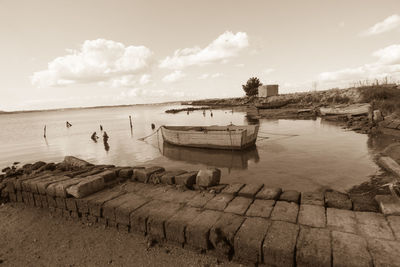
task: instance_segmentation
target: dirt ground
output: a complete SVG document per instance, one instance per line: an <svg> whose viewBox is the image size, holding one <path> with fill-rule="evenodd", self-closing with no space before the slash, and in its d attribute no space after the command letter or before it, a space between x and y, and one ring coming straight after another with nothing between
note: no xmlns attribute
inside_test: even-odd
<svg viewBox="0 0 400 267"><path fill-rule="evenodd" d="M0 262L2 266L242 266L236 263L221 261L211 255L201 254L166 244L149 247L146 237L134 234L120 233L115 229L110 229L100 225L89 226L77 221L69 221L63 218L53 218L48 211L30 207L17 203L8 203L0 205Z"/></svg>

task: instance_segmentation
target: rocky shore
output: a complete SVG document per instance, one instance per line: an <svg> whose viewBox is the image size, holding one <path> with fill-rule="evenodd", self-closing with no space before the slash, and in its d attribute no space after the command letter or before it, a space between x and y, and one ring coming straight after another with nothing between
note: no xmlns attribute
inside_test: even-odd
<svg viewBox="0 0 400 267"><path fill-rule="evenodd" d="M262 184L219 184L221 172L217 169L204 169L197 171L167 170L159 166L118 167L110 165L95 165L73 157L66 157L64 161L59 163L38 162L8 169L2 177L1 194L3 202L23 203L29 207L37 207L50 212L54 216L78 222L114 228L122 233L137 233L147 236L149 242L169 243L200 252L206 252L221 258L247 263L278 266L295 265L311 266L349 265L377 265L396 266L400 245L400 203L390 195L377 196L374 201L366 202L345 193L329 190L325 192L300 192L269 187Z"/></svg>

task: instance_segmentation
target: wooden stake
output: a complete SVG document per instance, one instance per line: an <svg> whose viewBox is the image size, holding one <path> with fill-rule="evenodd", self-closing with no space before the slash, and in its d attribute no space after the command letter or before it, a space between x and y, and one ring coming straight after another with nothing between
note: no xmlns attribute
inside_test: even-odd
<svg viewBox="0 0 400 267"><path fill-rule="evenodd" d="M46 124L44 127L44 138L46 138Z"/></svg>
<svg viewBox="0 0 400 267"><path fill-rule="evenodd" d="M132 128L132 123L131 116L129 114L130 126L131 130Z"/></svg>

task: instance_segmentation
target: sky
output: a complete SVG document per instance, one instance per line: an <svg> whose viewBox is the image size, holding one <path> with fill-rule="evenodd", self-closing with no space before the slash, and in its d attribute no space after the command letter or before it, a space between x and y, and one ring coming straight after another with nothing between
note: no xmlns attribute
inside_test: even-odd
<svg viewBox="0 0 400 267"><path fill-rule="evenodd" d="M245 95L241 87L250 77L257 76L263 84L278 83L280 93L286 93L348 87L362 81L387 78L391 81L400 81L400 2L396 0L306 0L248 1L202 0L137 1L71 0L0 0L0 109L5 111L110 105L152 103L168 101L213 98L238 97Z"/></svg>

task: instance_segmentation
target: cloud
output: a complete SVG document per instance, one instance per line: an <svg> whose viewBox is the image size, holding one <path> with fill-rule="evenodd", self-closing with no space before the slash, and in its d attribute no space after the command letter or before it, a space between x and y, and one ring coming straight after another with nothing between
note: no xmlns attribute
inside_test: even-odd
<svg viewBox="0 0 400 267"><path fill-rule="evenodd" d="M110 40L100 39L94 40L86 40L82 45L79 50L67 50L68 54L64 56L58 57L48 63L48 69L36 72L31 77L31 81L33 85L40 87L63 86L71 84L77 84L99 82L108 82L124 85L129 83L134 84L133 77L144 72L149 66L152 55L152 51L144 46L125 46L124 44Z"/></svg>
<svg viewBox="0 0 400 267"><path fill-rule="evenodd" d="M143 74L140 79L139 82L142 86L143 85L150 83L148 82L151 82L151 75L149 74Z"/></svg>
<svg viewBox="0 0 400 267"><path fill-rule="evenodd" d="M326 83L338 83L351 82L368 79L381 79L387 77L400 78L400 44L395 44L376 51L371 54L378 59L376 60L378 61L353 68L347 68L331 72L324 72L319 74L319 80Z"/></svg>
<svg viewBox="0 0 400 267"><path fill-rule="evenodd" d="M238 32L235 34L229 31L227 31L209 44L209 45L202 49L198 47L179 49L175 51L173 56L169 56L162 60L159 65L160 68L177 69L182 69L189 66L198 65L204 65L217 62L223 62L230 58L237 56L239 52L249 45L247 33L243 32Z"/></svg>
<svg viewBox="0 0 400 267"><path fill-rule="evenodd" d="M270 74L276 70L272 68L267 68L263 70L263 74L269 75Z"/></svg>
<svg viewBox="0 0 400 267"><path fill-rule="evenodd" d="M186 76L182 71L178 70L175 71L169 74L164 76L162 80L164 82L169 83L176 82L180 80L184 77Z"/></svg>
<svg viewBox="0 0 400 267"><path fill-rule="evenodd" d="M393 30L400 26L400 16L396 14L388 17L384 20L380 22L377 23L365 31L359 34L362 36L370 36L379 34Z"/></svg>
<svg viewBox="0 0 400 267"><path fill-rule="evenodd" d="M197 78L200 79L215 78L217 78L223 76L223 75L224 74L220 73L211 74L206 73L201 75Z"/></svg>
<svg viewBox="0 0 400 267"><path fill-rule="evenodd" d="M235 64L235 66L240 68L245 66L244 65L243 63L237 63L239 64Z"/></svg>

